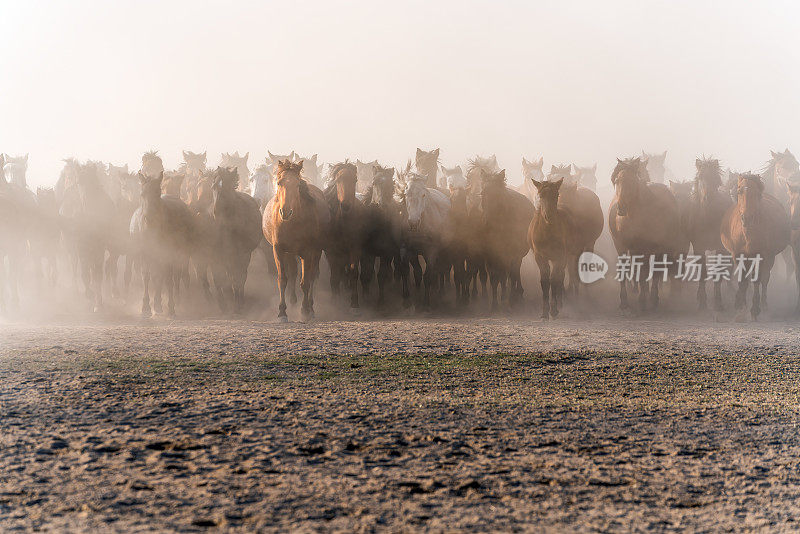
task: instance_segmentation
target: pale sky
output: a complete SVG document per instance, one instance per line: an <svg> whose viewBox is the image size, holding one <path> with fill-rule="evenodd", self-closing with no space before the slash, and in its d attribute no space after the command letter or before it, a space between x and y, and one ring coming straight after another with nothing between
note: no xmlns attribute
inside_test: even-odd
<svg viewBox="0 0 800 534"><path fill-rule="evenodd" d="M30 152L29 181L33 186L55 182L63 157L91 158L138 168L143 150L158 148L169 168L177 165L182 149L209 152L209 164L217 164L222 151L250 152L250 168L270 151L318 154L325 163L355 157L397 165L413 155L416 147L441 149L442 162L452 166L475 154L495 153L513 183L520 180L520 158L544 155L546 166L557 162L599 163L599 183L606 183L615 157L668 149L667 164L680 179L692 176L695 156L712 153L741 171L762 166L772 148L800 150L800 3L728 1L552 1L280 1L64 1L0 0L0 151L15 155Z"/></svg>

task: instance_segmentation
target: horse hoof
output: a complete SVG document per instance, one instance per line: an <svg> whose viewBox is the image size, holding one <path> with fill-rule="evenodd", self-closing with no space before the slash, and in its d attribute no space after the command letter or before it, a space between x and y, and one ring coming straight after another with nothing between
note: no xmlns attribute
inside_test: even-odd
<svg viewBox="0 0 800 534"><path fill-rule="evenodd" d="M741 311L737 313L735 317L735 322L740 323L745 323L746 321L746 316L745 312Z"/></svg>
<svg viewBox="0 0 800 534"><path fill-rule="evenodd" d="M361 315L361 309L358 307L351 307L350 310L351 315L355 316L357 317Z"/></svg>
<svg viewBox="0 0 800 534"><path fill-rule="evenodd" d="M280 316L278 317L278 321L281 323L288 323L288 317L284 315L285 316Z"/></svg>

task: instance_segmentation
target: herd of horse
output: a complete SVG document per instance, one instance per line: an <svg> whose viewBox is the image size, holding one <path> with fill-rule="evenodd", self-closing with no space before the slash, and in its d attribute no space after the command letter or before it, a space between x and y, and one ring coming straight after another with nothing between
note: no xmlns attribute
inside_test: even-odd
<svg viewBox="0 0 800 534"><path fill-rule="evenodd" d="M776 257L780 254L800 287L800 168L790 151L775 152L761 174L724 170L716 158L697 158L695 179L682 182L667 179L666 152L619 159L610 177L615 193L605 213L596 191L596 166L553 165L545 176L542 160L522 160L523 184L512 188L494 156L472 158L464 166L446 167L440 164L439 150L419 150L401 169L358 160L330 164L326 174L315 156L269 154L264 163L249 172L246 155L224 154L219 167L208 168L206 153L183 152L184 161L177 170L167 171L156 151L144 153L139 171L100 162L68 159L54 187L29 190L26 179L27 157L0 157L0 308L18 304L21 273L32 268L40 281L57 284L57 256L68 257L75 287L81 287L95 311L102 309L104 295L126 296L134 273L141 274L142 316L160 312L174 317L181 293L194 285L223 310L240 314L245 306L245 285L253 252L262 252L277 282L280 298L278 318L287 321L287 301L296 302L298 278L302 296L301 313L304 321L314 317L314 290L323 257L329 266L331 290L357 308L370 296L373 280L377 281L376 307L384 309L393 290L404 305L431 309L450 297L459 306L486 299L492 308L517 306L523 301L522 260L531 251L540 275L543 318L557 317L565 298L576 298L580 291L578 256L592 251L606 224L618 253L653 258L721 253L762 259L758 275L738 282L735 308L744 312L749 282L754 284L751 315L755 320L766 303L766 289ZM620 308L629 308L628 292L637 294L640 310L654 309L659 303L659 279L620 281ZM698 307L706 308L706 261L697 289ZM722 287L714 281L713 308L722 310Z"/></svg>

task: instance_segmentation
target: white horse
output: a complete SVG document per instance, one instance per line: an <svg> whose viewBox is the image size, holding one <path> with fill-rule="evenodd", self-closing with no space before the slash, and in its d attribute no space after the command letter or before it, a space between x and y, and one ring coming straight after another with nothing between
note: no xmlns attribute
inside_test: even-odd
<svg viewBox="0 0 800 534"><path fill-rule="evenodd" d="M400 173L400 183L406 215L407 226L405 236L406 259L414 270L415 285L418 291L422 281L424 281L424 293L420 305L427 307L431 305L431 290L438 290L440 276L449 275L445 270L449 265L441 255L451 241L452 232L449 226L449 214L451 203L447 195L437 189L426 187L427 177L410 172L410 161L405 173ZM424 257L426 267L423 275L418 256Z"/></svg>
<svg viewBox="0 0 800 534"><path fill-rule="evenodd" d="M260 164L253 172L249 179L250 183L250 188L252 196L257 200L262 209L269 201L273 197L275 192L274 179L269 165L265 164Z"/></svg>

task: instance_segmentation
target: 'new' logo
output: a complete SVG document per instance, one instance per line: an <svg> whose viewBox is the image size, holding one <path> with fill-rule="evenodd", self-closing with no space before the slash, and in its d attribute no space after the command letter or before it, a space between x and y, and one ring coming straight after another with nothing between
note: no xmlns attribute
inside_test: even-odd
<svg viewBox="0 0 800 534"><path fill-rule="evenodd" d="M608 264L602 257L592 252L582 252L578 260L578 272L581 282L588 284L602 279L608 271Z"/></svg>

